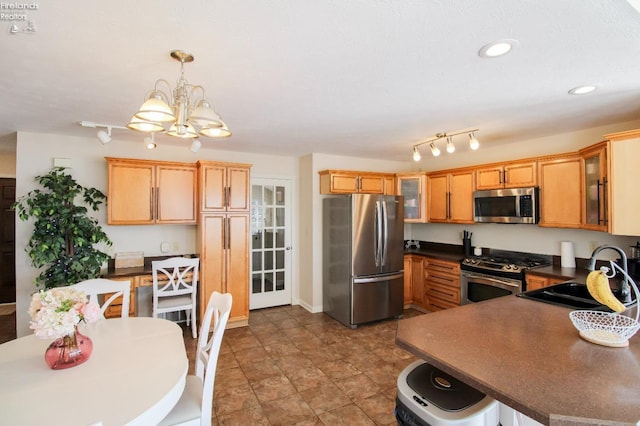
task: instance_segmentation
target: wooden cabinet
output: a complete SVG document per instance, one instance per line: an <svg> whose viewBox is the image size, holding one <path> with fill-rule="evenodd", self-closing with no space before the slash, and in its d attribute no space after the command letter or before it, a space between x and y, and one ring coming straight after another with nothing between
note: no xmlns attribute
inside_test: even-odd
<svg viewBox="0 0 640 426"><path fill-rule="evenodd" d="M149 224L185 224L196 223L197 217L196 197L197 183L197 177L195 164L164 162L115 158L106 158L108 165L108 183L107 224L112 225Z"/></svg>
<svg viewBox="0 0 640 426"><path fill-rule="evenodd" d="M129 316L131 317L135 316L136 294L137 282L138 278L139 277L135 276L130 277L121 277L107 278L114 281L131 281L130 294ZM113 301L107 308L104 313L105 318L120 318L122 310L122 297L120 296ZM112 293L104 296L106 301L113 293Z"/></svg>
<svg viewBox="0 0 640 426"><path fill-rule="evenodd" d="M249 309L249 251L250 217L249 210L250 196L250 165L199 162L201 210L196 239L196 244L200 259L200 290L199 303L201 320L210 295L214 291L231 293L233 297L233 305L227 327L230 328L248 325Z"/></svg>
<svg viewBox="0 0 640 426"><path fill-rule="evenodd" d="M463 170L438 173L433 173L428 175L428 188L427 192L428 196L427 210L428 214L428 222L463 223L473 223L473 205L474 173L470 170Z"/></svg>
<svg viewBox="0 0 640 426"><path fill-rule="evenodd" d="M504 164L498 164L485 167L476 168L476 190L484 190L506 188L529 187L537 185L536 162L516 162Z"/></svg>
<svg viewBox="0 0 640 426"><path fill-rule="evenodd" d="M210 162L198 161L199 173L199 177L200 211L214 212L249 211L250 180L249 179L251 165L247 164L230 163Z"/></svg>
<svg viewBox="0 0 640 426"><path fill-rule="evenodd" d="M579 151L582 161L583 176L582 201L582 228L599 231L607 231L609 222L609 213L607 196L608 194L608 172L607 168L608 162L608 142L605 141Z"/></svg>
<svg viewBox="0 0 640 426"><path fill-rule="evenodd" d="M563 282L568 280L572 278L558 277L550 277L527 272L526 275L526 291L535 290L553 285L562 282Z"/></svg>
<svg viewBox="0 0 640 426"><path fill-rule="evenodd" d="M319 171L320 179L320 194L352 194L357 193L378 194L395 195L394 175L381 173L350 171L330 170Z"/></svg>
<svg viewBox="0 0 640 426"><path fill-rule="evenodd" d="M410 255L405 255L404 258L403 268L404 270L404 283L403 290L404 288L403 297L403 301L405 308L412 303L412 280L411 271L412 263Z"/></svg>
<svg viewBox="0 0 640 426"><path fill-rule="evenodd" d="M203 213L198 226L197 243L199 249L201 261L200 270L200 295L199 299L201 320L210 295L214 290L223 293L228 292L233 295L233 305L228 324L228 328L248 325L249 309L249 240L250 224L249 215L240 213L218 214Z"/></svg>
<svg viewBox="0 0 640 426"><path fill-rule="evenodd" d="M411 267L411 303L420 307L424 308L425 305L424 300L424 257L419 255L410 255Z"/></svg>
<svg viewBox="0 0 640 426"><path fill-rule="evenodd" d="M544 227L581 228L582 219L582 158L577 155L566 155L538 162L538 168L540 187L540 215L539 226Z"/></svg>
<svg viewBox="0 0 640 426"><path fill-rule="evenodd" d="M425 307L431 311L436 311L455 307L460 305L460 263L427 257L424 261L425 275L424 287L425 297Z"/></svg>
<svg viewBox="0 0 640 426"><path fill-rule="evenodd" d="M612 234L619 235L640 236L640 222L637 215L640 210L640 199L637 195L638 191L638 180L636 176L640 170L640 130L629 131L606 135L610 157L608 166L609 190L606 199L608 200L609 218L608 231Z"/></svg>
<svg viewBox="0 0 640 426"><path fill-rule="evenodd" d="M427 219L427 209L425 189L426 178L426 174L396 174L397 194L404 196L404 221L408 223L424 223Z"/></svg>

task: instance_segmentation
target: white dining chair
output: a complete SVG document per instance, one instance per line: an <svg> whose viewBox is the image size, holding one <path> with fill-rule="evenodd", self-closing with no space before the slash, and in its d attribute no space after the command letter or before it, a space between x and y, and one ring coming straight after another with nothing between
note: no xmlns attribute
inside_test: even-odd
<svg viewBox="0 0 640 426"><path fill-rule="evenodd" d="M116 298L122 297L121 314L121 318L129 317L131 281L119 281L100 278L95 279L91 279L79 282L71 287L81 290L89 297L89 301L98 304L103 318L106 310ZM99 296L105 296L101 305Z"/></svg>
<svg viewBox="0 0 640 426"><path fill-rule="evenodd" d="M179 401L169 414L163 419L160 425L176 425L211 426L215 375L221 343L232 305L232 296L229 292L222 294L214 291L210 297L201 327L196 352L195 375L188 375L183 393ZM213 334L208 336L213 322Z"/></svg>
<svg viewBox="0 0 640 426"><path fill-rule="evenodd" d="M187 325L191 324L193 339L197 338L196 311L197 289L199 265L199 258L174 257L169 259L158 261L152 261L153 293L152 316L157 317L161 314L172 312L185 311Z"/></svg>

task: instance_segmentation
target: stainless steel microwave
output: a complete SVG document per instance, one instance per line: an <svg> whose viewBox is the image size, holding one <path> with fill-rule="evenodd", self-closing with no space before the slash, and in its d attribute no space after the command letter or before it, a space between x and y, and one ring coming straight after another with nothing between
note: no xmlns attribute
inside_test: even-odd
<svg viewBox="0 0 640 426"><path fill-rule="evenodd" d="M537 224L539 219L539 187L530 187L528 188L515 188L491 190L479 191L474 191L474 222L487 223Z"/></svg>

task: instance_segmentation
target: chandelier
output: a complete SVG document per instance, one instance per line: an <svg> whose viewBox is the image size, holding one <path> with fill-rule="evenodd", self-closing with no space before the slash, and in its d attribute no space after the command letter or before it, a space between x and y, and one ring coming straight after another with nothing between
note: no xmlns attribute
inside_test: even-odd
<svg viewBox="0 0 640 426"><path fill-rule="evenodd" d="M436 142L441 139L446 139L446 149L449 154L455 152L455 146L453 142L453 137L462 134L468 134L469 138L469 145L472 150L477 150L479 147L479 142L473 133L478 131L480 129L473 129L452 133L437 133L435 136L428 139L413 146L413 159L417 162L421 160L421 155L418 148L422 145L428 144L432 154L435 157L440 155L440 149L436 146Z"/></svg>
<svg viewBox="0 0 640 426"><path fill-rule="evenodd" d="M173 50L169 55L181 63L181 73L176 85L175 89L171 90L170 84L164 79L157 80L153 88L145 97L145 101L126 126L130 129L153 134L158 132L165 133L170 136L186 139L194 139L200 136L211 138L222 138L231 136L231 132L213 108L211 104L205 97L205 92L202 86L189 84L184 77L184 64L195 61L193 55L180 50ZM159 88L165 84L169 91L165 92Z"/></svg>

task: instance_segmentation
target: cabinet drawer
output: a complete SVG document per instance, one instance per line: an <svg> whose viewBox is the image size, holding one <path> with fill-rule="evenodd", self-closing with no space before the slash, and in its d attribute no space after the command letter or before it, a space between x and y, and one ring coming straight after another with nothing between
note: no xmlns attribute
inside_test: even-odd
<svg viewBox="0 0 640 426"><path fill-rule="evenodd" d="M435 259L428 258L425 263L425 269L431 273L439 273L439 275L448 274L459 277L460 271L460 264L456 262L451 262Z"/></svg>
<svg viewBox="0 0 640 426"><path fill-rule="evenodd" d="M430 311L438 311L453 308L459 306L459 304L455 303L442 299L434 297L430 297L426 305L426 309Z"/></svg>
<svg viewBox="0 0 640 426"><path fill-rule="evenodd" d="M457 288L449 285L443 285L432 281L426 282L426 289L427 297L430 304L432 298L441 299L454 304L456 306L458 306L460 302L460 291L459 284Z"/></svg>

